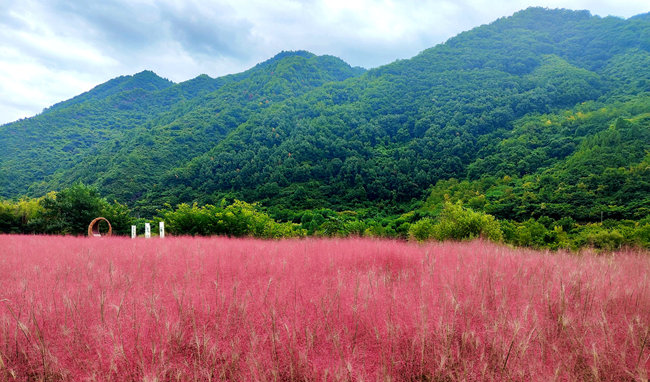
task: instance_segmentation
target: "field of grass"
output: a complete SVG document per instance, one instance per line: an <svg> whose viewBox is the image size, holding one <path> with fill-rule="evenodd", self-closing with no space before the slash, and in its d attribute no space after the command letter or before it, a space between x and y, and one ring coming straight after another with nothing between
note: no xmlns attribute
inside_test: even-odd
<svg viewBox="0 0 650 382"><path fill-rule="evenodd" d="M110 380L114 381L229 380L329 380L452 381L647 380L650 373L650 254L623 252L612 255L567 255L508 248L485 242L416 244L368 239L271 241L219 238L170 238L162 239L90 238L0 235L0 380Z"/></svg>

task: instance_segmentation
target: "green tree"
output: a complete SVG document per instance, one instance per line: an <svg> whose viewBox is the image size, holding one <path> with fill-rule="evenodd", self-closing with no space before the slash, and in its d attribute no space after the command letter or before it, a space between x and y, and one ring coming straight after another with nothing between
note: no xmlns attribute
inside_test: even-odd
<svg viewBox="0 0 650 382"><path fill-rule="evenodd" d="M80 235L86 233L90 222L95 218L100 216L106 208L108 204L100 195L96 188L78 183L57 193L51 193L44 197L40 203L43 209L40 215L40 225L45 233L56 233Z"/></svg>

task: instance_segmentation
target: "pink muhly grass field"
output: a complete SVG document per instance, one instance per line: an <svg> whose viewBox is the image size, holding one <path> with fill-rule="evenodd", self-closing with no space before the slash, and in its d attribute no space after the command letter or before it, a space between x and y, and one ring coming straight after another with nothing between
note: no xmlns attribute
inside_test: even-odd
<svg viewBox="0 0 650 382"><path fill-rule="evenodd" d="M268 241L245 239L179 237L162 239L89 238L0 235L0 380L244 380L401 380L416 381L493 380L537 381L558 380L647 380L650 369L650 254L627 251L613 255L566 255L507 248L481 241L422 245L370 239Z"/></svg>

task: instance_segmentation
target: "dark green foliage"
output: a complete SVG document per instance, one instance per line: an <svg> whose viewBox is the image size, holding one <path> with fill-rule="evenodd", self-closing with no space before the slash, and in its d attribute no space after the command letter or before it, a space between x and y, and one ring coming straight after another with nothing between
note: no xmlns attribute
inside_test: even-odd
<svg viewBox="0 0 650 382"><path fill-rule="evenodd" d="M547 148L546 131L534 130L511 144L526 144L525 151L516 146L506 152L511 158L496 158L501 148L499 142L509 138L523 116L559 110L618 91L630 80L625 73L613 73L614 62L607 66L607 73L600 71L609 60L621 61L626 54L642 60L636 28L648 28L642 21L629 22L617 19L602 19L579 13L532 9L456 37L409 60L396 62L342 82L332 82L252 116L218 145L168 176L164 183L173 187L165 201L175 203L188 199L207 203L215 193L217 198L231 193L244 200L258 201L265 205L299 209L330 208L339 210L381 206L389 212L401 212L400 207L421 195L435 181L467 175L478 178L496 171L509 176L530 174L573 153L583 138L598 132L585 124L578 129L562 124ZM611 39L585 47L575 42L600 40L599 28L612 28ZM152 191L145 195L146 204L155 204L161 193ZM539 27L539 23L555 26L548 30ZM645 102L645 95L635 102Z"/></svg>
<svg viewBox="0 0 650 382"><path fill-rule="evenodd" d="M650 148L650 98L640 98L621 104L610 104L607 108L588 111L582 106L583 111L567 111L560 114L526 118L512 133L512 137L503 141L498 151L485 157L475 168L482 166L480 179L463 181L449 180L439 182L432 190L427 202L428 208L433 209L446 197L453 201L460 200L473 208L482 210L499 218L525 221L532 217L539 218L543 216L555 219L572 219L579 222L598 222L604 219L642 219L650 214L650 160L647 152ZM572 126L574 130L583 125L592 126L592 135L585 137L575 136L567 137L559 132ZM553 155L553 141L571 142L576 148L568 155ZM526 163L533 170L519 170ZM497 174L499 178L484 174ZM543 141L552 143L544 146ZM620 118L623 114L630 118Z"/></svg>
<svg viewBox="0 0 650 382"><path fill-rule="evenodd" d="M127 206L115 202L111 204L99 194L96 188L78 183L57 193L52 192L39 199L24 199L14 206L14 214L20 217L18 229L5 230L3 227L0 232L42 233L55 234L62 234L85 235L92 220L98 217L103 217L110 221L114 233L124 235L130 232L130 226L133 219ZM11 206L10 202L4 202L3 206ZM33 206L36 202L39 206Z"/></svg>
<svg viewBox="0 0 650 382"><path fill-rule="evenodd" d="M3 126L0 133L11 138L0 171L0 195L15 196L28 191L37 196L80 180L98 187L107 196L150 216L165 203L173 205L185 202L214 203L227 196L269 205L297 209L330 208L340 210L377 206L391 213L404 212L408 203L423 196L429 185L451 177L495 175L523 176L573 153L582 138L596 132L587 125L576 129L562 124L550 143L535 130L522 137L526 151L498 143L518 144L513 140L520 118L533 113L553 112L582 102L616 94L635 94L645 88L647 49L643 37L650 26L646 18L622 19L593 17L584 12L533 8L462 34L411 59L400 61L364 73L331 56L315 56L307 52L284 52L246 72L216 79L205 76L174 85L150 72L114 79L77 98L57 105L35 118Z"/></svg>
<svg viewBox="0 0 650 382"><path fill-rule="evenodd" d="M318 57L306 52L286 52L244 73L213 79L204 75L180 84L172 84L150 72L114 79L82 95L52 107L36 117L0 127L0 134L7 149L0 151L0 196L13 196L22 194L41 195L52 189L64 188L79 180L97 186L108 197L132 204L148 189L159 190L161 176L166 172L209 150L253 114L261 112L275 103L300 94L330 81L341 81L360 72L330 55Z"/></svg>
<svg viewBox="0 0 650 382"><path fill-rule="evenodd" d="M86 233L90 222L97 217L101 216L105 202L101 197L95 188L88 187L80 183L74 185L55 194L49 194L39 202L43 208L40 218L44 233L55 233L74 234L78 235Z"/></svg>

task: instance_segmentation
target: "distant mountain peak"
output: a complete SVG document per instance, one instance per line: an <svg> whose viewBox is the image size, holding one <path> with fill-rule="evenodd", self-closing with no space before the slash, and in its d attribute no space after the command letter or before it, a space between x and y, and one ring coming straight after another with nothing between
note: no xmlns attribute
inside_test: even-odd
<svg viewBox="0 0 650 382"><path fill-rule="evenodd" d="M630 17L630 20L641 20L646 21L650 20L650 12L645 13L641 14L640 14Z"/></svg>
<svg viewBox="0 0 650 382"><path fill-rule="evenodd" d="M587 10L575 10L563 8L550 8L538 6L532 6L525 9L515 12L512 16L533 15L544 15L548 16L557 15L570 15L575 17L584 18L588 18L592 16L591 12Z"/></svg>
<svg viewBox="0 0 650 382"><path fill-rule="evenodd" d="M102 84L96 86L90 90L75 97L69 100L58 103L43 111L48 112L52 111L76 104L91 100L102 100L119 93L126 91L137 89L142 89L146 91L155 91L165 89L175 84L171 81L159 76L151 70L144 70L133 75L120 76L112 79Z"/></svg>
<svg viewBox="0 0 650 382"><path fill-rule="evenodd" d="M259 68L269 66L279 62L286 59L296 57L301 57L307 59L313 58L317 56L310 52L303 50L298 50L296 51L282 51L274 56L256 65L255 68Z"/></svg>
<svg viewBox="0 0 650 382"><path fill-rule="evenodd" d="M294 51L282 51L274 56L271 60L279 60L288 57L298 57L311 58L316 56L316 55L308 51L304 50L298 50Z"/></svg>
<svg viewBox="0 0 650 382"><path fill-rule="evenodd" d="M154 80L163 80L170 81L166 79L159 76L154 72L151 70L146 69L131 76L127 76L127 77L140 78L144 78Z"/></svg>
<svg viewBox="0 0 650 382"><path fill-rule="evenodd" d="M128 81L124 83L124 89L122 90L141 88L145 90L149 90L154 91L163 89L173 85L173 82L165 78L159 76L151 70L144 70L131 76L127 76Z"/></svg>

